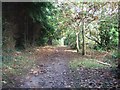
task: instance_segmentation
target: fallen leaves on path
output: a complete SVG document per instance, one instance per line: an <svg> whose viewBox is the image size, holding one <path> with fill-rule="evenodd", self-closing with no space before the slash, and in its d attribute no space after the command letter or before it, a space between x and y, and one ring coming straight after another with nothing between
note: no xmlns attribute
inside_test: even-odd
<svg viewBox="0 0 120 90"><path fill-rule="evenodd" d="M69 67L69 62L77 58L78 59L82 60L84 58L92 58L88 56L83 56L77 53L76 50L71 50L70 48L64 47L57 47L48 46L44 47L37 47L32 49L32 51L28 50L28 52L26 49L26 53L30 52L29 53L29 58L35 58L35 60L30 70L26 70L29 72L23 77L26 79L22 80L20 87L25 88L35 87L38 88L52 88L50 87L65 88L74 87L78 88L82 87L91 88L101 88L118 87L118 82L114 77L114 75L112 71L111 73L111 68L93 69L80 66L78 66L80 67L75 69ZM94 53L93 57L94 56L98 56L96 55L99 54L99 60L102 59L102 60L98 62L102 62L103 59L102 54L103 56L107 53L102 53L98 52L100 53ZM15 55L22 54L20 53L19 53ZM104 64L106 64L105 62Z"/></svg>

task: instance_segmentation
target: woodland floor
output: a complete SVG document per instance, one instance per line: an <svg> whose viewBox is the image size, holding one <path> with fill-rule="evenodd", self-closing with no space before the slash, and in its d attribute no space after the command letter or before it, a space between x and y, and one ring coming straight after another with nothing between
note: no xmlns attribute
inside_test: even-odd
<svg viewBox="0 0 120 90"><path fill-rule="evenodd" d="M27 71L29 71L30 72L23 76L25 77L20 77L18 81L17 79L17 82L21 81L22 82L17 85L16 86L20 88L52 88L50 87L59 88L67 88L65 87L79 88L83 87L90 88L103 88L118 87L118 81L119 80L115 79L115 74L110 67L108 68L97 68L99 69L93 68L88 68L80 66L77 68L70 68L70 64L69 66L70 61L77 59L90 58L89 56L83 56L77 53L76 51L66 47L52 47L48 46L41 48L37 48L35 52L34 53L36 56L37 57L35 61L36 65L36 66ZM96 57L99 61L102 57L103 59L104 54L99 55L95 55L97 54L96 52L94 57Z"/></svg>

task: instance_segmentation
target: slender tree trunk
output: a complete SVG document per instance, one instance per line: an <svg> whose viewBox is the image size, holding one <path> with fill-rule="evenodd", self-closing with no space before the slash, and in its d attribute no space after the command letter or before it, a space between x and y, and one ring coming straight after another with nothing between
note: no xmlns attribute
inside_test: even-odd
<svg viewBox="0 0 120 90"><path fill-rule="evenodd" d="M27 47L29 44L29 35L28 26L29 28L28 23L28 15L26 18L26 26L27 34L26 32L27 38Z"/></svg>
<svg viewBox="0 0 120 90"><path fill-rule="evenodd" d="M29 17L25 16L25 26L24 30L25 28L24 33L24 38L25 44L25 48L28 47L29 43L28 32L28 18Z"/></svg>
<svg viewBox="0 0 120 90"><path fill-rule="evenodd" d="M24 46L26 49L27 44L26 46L26 22L25 22L24 26L25 24L24 29ZM26 16L25 19L26 20Z"/></svg>
<svg viewBox="0 0 120 90"><path fill-rule="evenodd" d="M85 46L85 29L84 31L85 27L84 22L85 24L84 19L84 15L83 13L82 20L82 42L83 40L82 45L82 55L86 55ZM82 12L83 10L84 4L83 6L82 4Z"/></svg>
<svg viewBox="0 0 120 90"><path fill-rule="evenodd" d="M85 44L85 34L84 25L84 21L82 21L83 25L82 23L82 42L83 40L82 47L82 55L86 55Z"/></svg>
<svg viewBox="0 0 120 90"><path fill-rule="evenodd" d="M119 29L119 36L118 49L118 77L120 80L120 27ZM119 26L120 26L120 25L119 24Z"/></svg>
<svg viewBox="0 0 120 90"><path fill-rule="evenodd" d="M77 51L79 54L80 50L80 46L79 37L79 32L77 32L76 35L76 41Z"/></svg>
<svg viewBox="0 0 120 90"><path fill-rule="evenodd" d="M48 45L52 45L52 37L49 37L48 41Z"/></svg>
<svg viewBox="0 0 120 90"><path fill-rule="evenodd" d="M24 21L25 23L24 26L25 24L24 29L24 46L26 49L27 45L27 16L25 16L25 20Z"/></svg>

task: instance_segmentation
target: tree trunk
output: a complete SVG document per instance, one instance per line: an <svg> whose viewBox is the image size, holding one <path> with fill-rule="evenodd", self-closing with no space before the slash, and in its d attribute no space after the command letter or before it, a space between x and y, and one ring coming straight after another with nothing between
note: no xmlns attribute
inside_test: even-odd
<svg viewBox="0 0 120 90"><path fill-rule="evenodd" d="M52 37L49 37L48 41L48 45L52 45Z"/></svg>
<svg viewBox="0 0 120 90"><path fill-rule="evenodd" d="M27 25L26 21L27 19L25 15L25 19L24 22L25 20L24 29L24 46L26 49L27 45L27 30L26 25Z"/></svg>
<svg viewBox="0 0 120 90"><path fill-rule="evenodd" d="M80 46L79 37L79 32L77 32L76 35L76 43L77 51L79 54L80 50Z"/></svg>
<svg viewBox="0 0 120 90"><path fill-rule="evenodd" d="M82 23L82 41L83 39L82 48L82 55L86 55L85 44L85 34L84 25L84 21L82 21L83 25Z"/></svg>
<svg viewBox="0 0 120 90"><path fill-rule="evenodd" d="M29 40L28 36L29 38L28 31L28 16L25 16L25 22L24 35L24 39L25 43L23 44L25 44L25 48L27 48L29 45Z"/></svg>
<svg viewBox="0 0 120 90"><path fill-rule="evenodd" d="M119 37L118 48L118 55L120 55L120 28L119 30ZM120 60L120 57L119 58Z"/></svg>

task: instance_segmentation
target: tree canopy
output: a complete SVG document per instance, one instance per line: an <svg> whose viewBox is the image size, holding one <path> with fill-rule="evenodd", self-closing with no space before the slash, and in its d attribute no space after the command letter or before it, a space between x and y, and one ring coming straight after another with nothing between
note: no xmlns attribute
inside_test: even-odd
<svg viewBox="0 0 120 90"><path fill-rule="evenodd" d="M68 2L70 1L62 3L50 2L42 2L36 3L38 2L30 3L10 3L12 4L7 3L3 3L3 7L5 10L3 13L3 21L4 23L9 22L13 22L12 19L13 19L15 24L15 20L21 22L16 26L19 27L17 31L15 31L16 33L21 32L21 33L12 38L14 38L19 41L19 40L23 41L25 43L20 44L18 41L18 44L16 45L20 46L23 44L26 48L27 44L35 44L39 45L46 44L50 44L52 45L53 40L57 40L62 38L65 37L64 43L74 48L80 49L82 47L85 49L87 43L92 42L94 42L91 44L95 44L93 48L97 48L95 49L101 48L106 50L107 49L112 49L116 47L118 42L118 17L117 10L118 6L117 3L113 3L107 2L109 3L85 2ZM13 10L11 11L13 11L11 20L7 21L9 11ZM7 6L7 7L4 6L8 5ZM19 30L23 29L22 30L22 31Z"/></svg>

